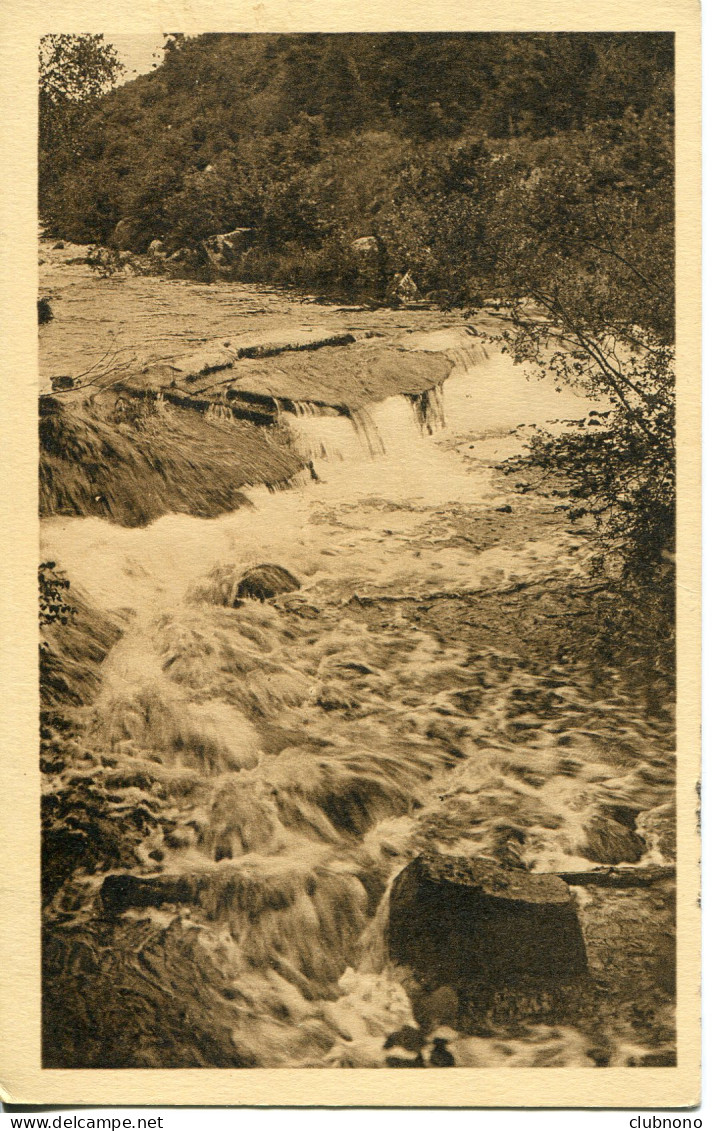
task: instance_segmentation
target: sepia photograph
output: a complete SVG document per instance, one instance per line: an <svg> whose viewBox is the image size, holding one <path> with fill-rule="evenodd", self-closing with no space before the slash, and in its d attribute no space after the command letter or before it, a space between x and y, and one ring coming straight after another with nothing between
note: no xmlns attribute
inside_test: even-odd
<svg viewBox="0 0 712 1131"><path fill-rule="evenodd" d="M227 31L115 34L107 31L46 32L37 38L39 767L41 774L41 1067L47 1069L493 1069L515 1096L521 1070L574 1069L632 1070L636 1080L680 1065L677 835L696 835L678 824L678 459L676 325L676 37L674 31ZM456 1094L460 1072L436 1077ZM331 1087L349 1096L346 1070Z"/></svg>

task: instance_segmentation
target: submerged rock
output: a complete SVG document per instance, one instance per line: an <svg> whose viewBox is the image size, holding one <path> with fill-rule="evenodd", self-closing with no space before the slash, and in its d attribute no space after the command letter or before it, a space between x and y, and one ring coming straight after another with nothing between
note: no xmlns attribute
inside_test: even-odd
<svg viewBox="0 0 712 1131"><path fill-rule="evenodd" d="M300 582L284 567L271 563L263 563L241 573L232 565L219 565L212 570L206 581L195 588L194 595L197 599L231 608L240 608L246 598L262 601L270 600L283 594L293 592L301 588Z"/></svg>
<svg viewBox="0 0 712 1131"><path fill-rule="evenodd" d="M297 590L301 587L299 581L287 570L283 567L272 563L265 563L248 570L242 577L238 583L236 594L238 599L252 598L262 601L274 598L279 595Z"/></svg>
<svg viewBox="0 0 712 1131"><path fill-rule="evenodd" d="M645 840L636 832L635 820L638 812L622 806L610 806L590 818L583 831L584 839L580 849L583 854L596 863L614 865L622 863L637 863L646 851Z"/></svg>
<svg viewBox="0 0 712 1131"><path fill-rule="evenodd" d="M191 903L194 898L194 891L188 879L180 877L167 877L145 878L126 873L109 875L103 882L101 889L101 903L106 914L119 915L129 908L161 907L164 903Z"/></svg>
<svg viewBox="0 0 712 1131"><path fill-rule="evenodd" d="M40 297L37 301L37 305L38 321L40 325L46 324L52 320L54 316L49 299L46 297Z"/></svg>
<svg viewBox="0 0 712 1131"><path fill-rule="evenodd" d="M433 1045L429 1062L431 1067L448 1067L455 1066L455 1059L453 1055L447 1047L447 1041L443 1038L438 1037L433 1039Z"/></svg>
<svg viewBox="0 0 712 1131"><path fill-rule="evenodd" d="M384 1049L398 1048L407 1052L415 1053L420 1052L424 1044L424 1039L420 1029L407 1025L389 1035L384 1042Z"/></svg>
<svg viewBox="0 0 712 1131"><path fill-rule="evenodd" d="M430 1032L440 1024L455 1024L459 1014L459 1001L457 993L451 986L444 985L439 987L435 990L415 997L412 1003L413 1016L424 1031Z"/></svg>
<svg viewBox="0 0 712 1131"><path fill-rule="evenodd" d="M425 1067L422 1051L425 1043L424 1037L419 1029L407 1025L389 1035L384 1042L383 1048L391 1054L384 1059L387 1067Z"/></svg>
<svg viewBox="0 0 712 1131"><path fill-rule="evenodd" d="M567 885L555 875L534 875L524 871L503 869L491 860L443 856L419 856L397 876L391 891L388 943L391 959L412 968L417 976L431 986L514 985L523 981L566 980L584 973L587 967L586 951L574 903Z"/></svg>

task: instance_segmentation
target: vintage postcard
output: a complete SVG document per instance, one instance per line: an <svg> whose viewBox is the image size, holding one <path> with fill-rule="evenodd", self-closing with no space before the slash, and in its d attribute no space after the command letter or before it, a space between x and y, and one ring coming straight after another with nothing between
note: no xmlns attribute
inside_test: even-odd
<svg viewBox="0 0 712 1131"><path fill-rule="evenodd" d="M2 210L6 452L3 683L6 692L0 1089L8 1102L170 1105L693 1107L700 1097L699 850L700 73L698 8L693 2L399 6L146 4L17 4L3 20Z"/></svg>

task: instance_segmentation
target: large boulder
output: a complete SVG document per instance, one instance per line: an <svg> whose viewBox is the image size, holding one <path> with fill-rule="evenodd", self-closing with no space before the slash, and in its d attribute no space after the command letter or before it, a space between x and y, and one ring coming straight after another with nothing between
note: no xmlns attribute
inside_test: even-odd
<svg viewBox="0 0 712 1131"><path fill-rule="evenodd" d="M212 264L219 268L225 268L233 265L238 255L250 247L254 238L254 228L239 228L230 232L214 235L203 241L203 245Z"/></svg>
<svg viewBox="0 0 712 1131"><path fill-rule="evenodd" d="M447 985L464 988L510 986L533 982L560 982L586 973L587 956L574 902L566 884L556 875L535 875L522 870L505 869L489 859L426 855L415 858L396 878L391 889L388 935L389 954L393 961L412 968L421 983L432 987Z"/></svg>
<svg viewBox="0 0 712 1131"><path fill-rule="evenodd" d="M199 244L195 247L183 247L179 248L169 255L165 261L169 271L179 275L197 275L202 276L206 270L210 268L210 258L203 244Z"/></svg>

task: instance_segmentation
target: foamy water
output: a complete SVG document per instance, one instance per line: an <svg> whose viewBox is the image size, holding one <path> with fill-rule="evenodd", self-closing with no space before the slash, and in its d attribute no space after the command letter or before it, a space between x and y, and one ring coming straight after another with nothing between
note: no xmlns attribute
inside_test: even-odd
<svg viewBox="0 0 712 1131"><path fill-rule="evenodd" d="M98 519L52 519L43 525L43 557L54 559L96 606L128 618L128 630L103 665L103 687L84 724L94 748L111 751L120 768L143 767L161 782L173 832L152 834L143 848L143 875L208 874L211 878L197 905L176 914L182 923L199 923L208 947L219 948L236 993L234 1044L238 1053L263 1065L383 1065L385 1035L414 1022L402 974L389 967L383 943L389 881L423 847L517 862L538 871L593 868L590 826L607 806L632 806L653 815L666 805L670 777L655 722L633 718L623 690L573 686L564 669L530 670L514 656L436 635L407 613L402 598L438 601L442 595L498 591L539 578L565 581L585 568L586 546L566 531L480 550L459 536L462 520L513 501L493 472L493 463L518 449L517 426L584 415L589 406L571 393L531 380L500 355L485 359L461 338L431 336L430 348L450 348L457 362L454 373L427 403L393 397L352 418L300 409L282 417L317 473L288 491L251 490L252 506L210 521L172 514L143 529L124 529ZM450 1034L458 1065L592 1064L581 1033L539 1025L524 1038L495 1040ZM264 561L283 565L301 581L301 589L272 605L247 600L239 609L219 606L220 581ZM665 861L652 828L638 863ZM373 621L363 614L364 603L385 599L388 612ZM171 922L171 912L155 911L156 920Z"/></svg>

